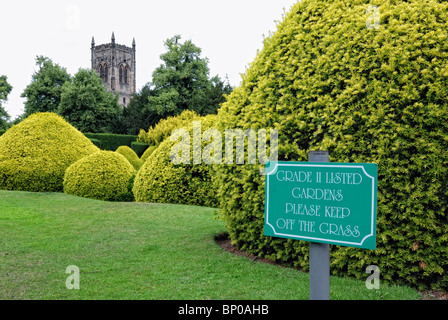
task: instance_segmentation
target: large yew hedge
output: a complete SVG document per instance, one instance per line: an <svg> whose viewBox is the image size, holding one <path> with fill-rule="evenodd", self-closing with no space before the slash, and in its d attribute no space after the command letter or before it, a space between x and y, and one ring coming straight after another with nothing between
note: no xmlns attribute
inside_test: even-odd
<svg viewBox="0 0 448 320"><path fill-rule="evenodd" d="M0 189L42 192L57 192L63 190L63 179L65 171L71 164L82 158L99 150L94 144L79 131L59 116L53 113L35 113L10 129L0 137Z"/></svg>
<svg viewBox="0 0 448 320"><path fill-rule="evenodd" d="M424 287L448 289L448 187L448 6L447 2L428 0L393 1L358 1L304 0L292 7L273 35L265 40L264 46L244 76L241 86L233 92L218 114L220 128L274 128L279 130L279 160L307 161L307 153L312 150L329 150L331 162L362 162L378 164L378 196L377 247L376 251L335 246L331 246L331 269L333 274L366 279L365 269L370 265L378 265L382 279ZM263 237L264 201L264 176L259 176L259 165L228 166L217 166L218 195L221 205L221 213L227 224L231 240L246 251L308 269L308 242ZM367 28L366 22L369 18L368 5L377 5L380 13L379 29Z"/></svg>

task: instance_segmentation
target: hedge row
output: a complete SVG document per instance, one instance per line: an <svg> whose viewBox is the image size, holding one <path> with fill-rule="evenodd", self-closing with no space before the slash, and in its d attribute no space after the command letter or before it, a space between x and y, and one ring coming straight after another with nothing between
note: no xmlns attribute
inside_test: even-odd
<svg viewBox="0 0 448 320"><path fill-rule="evenodd" d="M131 143L131 149L135 152L138 157L142 157L142 156L147 149L148 149L149 145L145 143L141 142L137 142L135 141Z"/></svg>
<svg viewBox="0 0 448 320"><path fill-rule="evenodd" d="M132 142L136 142L138 136L132 135L109 134L105 133L84 133L85 136L90 139L95 139L101 141L101 149L111 151L115 151L118 147L123 146L127 146L131 147Z"/></svg>

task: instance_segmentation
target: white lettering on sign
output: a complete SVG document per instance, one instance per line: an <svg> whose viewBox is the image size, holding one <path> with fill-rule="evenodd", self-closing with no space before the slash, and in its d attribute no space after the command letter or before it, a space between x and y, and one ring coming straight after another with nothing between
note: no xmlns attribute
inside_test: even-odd
<svg viewBox="0 0 448 320"><path fill-rule="evenodd" d="M329 172L331 173L326 173L326 183L329 184L337 184L358 185L362 183L362 176L358 173L351 173L335 172L337 173Z"/></svg>
<svg viewBox="0 0 448 320"><path fill-rule="evenodd" d="M277 180L280 181L292 182L296 182L305 183L303 182L311 183L312 181L311 177L312 173L313 172L297 171L299 172L285 171L281 170L277 172Z"/></svg>
<svg viewBox="0 0 448 320"><path fill-rule="evenodd" d="M323 200L330 201L342 201L343 199L342 191L340 190L323 189L315 188L306 188L296 187L292 189L292 195L294 198L301 199Z"/></svg>
<svg viewBox="0 0 448 320"><path fill-rule="evenodd" d="M286 203L286 209L285 213L289 213L301 215L312 216L320 216L320 210L321 206L319 205L306 205L298 203Z"/></svg>

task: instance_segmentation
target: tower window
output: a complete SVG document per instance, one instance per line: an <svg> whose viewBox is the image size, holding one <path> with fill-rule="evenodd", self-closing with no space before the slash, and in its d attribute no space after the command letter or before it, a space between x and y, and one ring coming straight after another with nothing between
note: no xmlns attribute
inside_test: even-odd
<svg viewBox="0 0 448 320"><path fill-rule="evenodd" d="M120 84L129 84L129 76L128 67L126 66L120 65L119 70L119 80Z"/></svg>
<svg viewBox="0 0 448 320"><path fill-rule="evenodd" d="M124 72L124 80L125 84L128 84L129 83L128 76L128 69L129 68L125 67Z"/></svg>
<svg viewBox="0 0 448 320"><path fill-rule="evenodd" d="M100 77L103 81L104 82L108 82L108 71L107 64L101 64L99 67L99 71Z"/></svg>
<svg viewBox="0 0 448 320"><path fill-rule="evenodd" d="M107 82L108 82L108 69L106 63L104 66L104 81Z"/></svg>

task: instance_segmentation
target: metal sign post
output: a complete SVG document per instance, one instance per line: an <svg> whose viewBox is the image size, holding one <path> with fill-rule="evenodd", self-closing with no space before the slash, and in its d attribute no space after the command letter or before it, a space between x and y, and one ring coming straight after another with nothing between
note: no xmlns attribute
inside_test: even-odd
<svg viewBox="0 0 448 320"><path fill-rule="evenodd" d="M376 246L376 218L378 165L373 163L341 163L329 162L329 153L325 151L309 152L308 162L281 161L266 162L265 205L265 216L264 235L267 236L301 240L310 242L310 300L329 299L329 278L330 274L329 244L374 250Z"/></svg>
<svg viewBox="0 0 448 320"><path fill-rule="evenodd" d="M310 300L330 300L330 259L329 244L322 243L310 242L309 245L309 257L310 269L309 274L310 296ZM329 162L329 155L328 151L310 151L308 157L308 162Z"/></svg>

